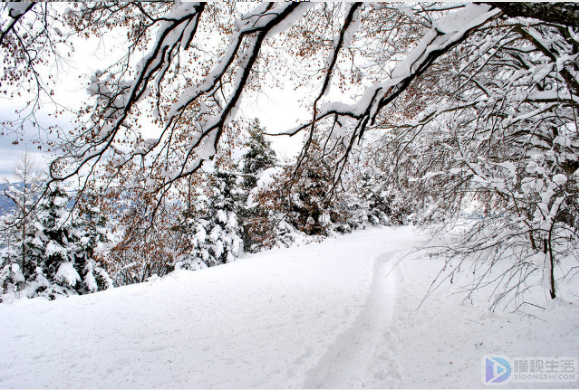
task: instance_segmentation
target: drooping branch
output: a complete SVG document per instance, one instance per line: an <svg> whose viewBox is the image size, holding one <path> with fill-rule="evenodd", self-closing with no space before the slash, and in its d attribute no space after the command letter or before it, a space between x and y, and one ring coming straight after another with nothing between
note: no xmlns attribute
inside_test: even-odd
<svg viewBox="0 0 579 390"><path fill-rule="evenodd" d="M179 126L183 126L184 116L193 105L203 104L204 99L214 96L216 91L222 91L224 75L237 73L237 77L231 84L232 91L216 116L196 119L196 133L191 134L191 141L180 166L165 178L169 184L180 178L193 173L199 169L204 161L211 159L214 155L225 124L233 118L242 92L248 81L263 42L270 32L298 9L307 9L309 4L290 3L275 5L269 3L262 5L239 21L236 29L225 52L214 68L200 82L185 90L169 110L161 135L155 140L147 143L147 149L133 152L116 166L120 167L137 155L146 156L152 153L159 146L170 148L170 142L163 137L171 139L174 130ZM113 93L99 83L94 87L106 103L100 118L90 131L98 137L80 138L75 141L78 145L70 148L71 152L53 163L51 171L53 180L63 180L78 174L83 167L100 161L107 152L116 152L113 143L117 140L120 130L125 127L131 111L145 94L151 81L156 80L157 86L179 49L191 46L204 4L187 4L183 3L175 7L171 12L171 17L165 17L153 49L141 62L136 78L130 82L119 82L117 90ZM67 164L71 164L73 169L60 173L59 169ZM196 154L201 157L195 161L189 161Z"/></svg>
<svg viewBox="0 0 579 390"><path fill-rule="evenodd" d="M359 8L363 4L358 2L348 5L344 22L341 30L328 57L325 75L320 92L314 101L313 106L313 118L310 126L311 128L307 139L303 147L297 162L296 167L295 175L299 167L303 162L307 155L308 151L313 139L315 128L318 104L321 99L328 91L330 87L332 78L336 65L340 51L346 42L352 39L352 35L355 33L355 28L351 28Z"/></svg>
<svg viewBox="0 0 579 390"><path fill-rule="evenodd" d="M8 4L9 8L8 15L11 19L7 26L0 31L0 46L1 46L5 38L8 34L12 33L16 25L26 14L28 12L34 7L35 3L27 3L23 4L17 4L23 6L19 9L16 9L16 7L13 7L12 4Z"/></svg>
<svg viewBox="0 0 579 390"><path fill-rule="evenodd" d="M347 161L349 155L356 141L362 138L367 127L373 125L380 111L391 103L407 89L415 79L423 74L440 57L447 53L454 47L465 40L475 31L498 15L501 11L485 5L480 6L472 4L457 12L450 14L433 24L430 30L419 43L393 71L389 80L374 85L368 88L356 104L352 105L339 102L332 102L321 108L313 120L285 132L269 135L294 135L303 130L310 127L314 123L328 117L344 117L356 120L356 124L351 134L345 154L335 168L336 183Z"/></svg>
<svg viewBox="0 0 579 390"><path fill-rule="evenodd" d="M124 124L131 110L138 102L145 93L149 84L157 73L169 64L177 53L181 44L188 45L194 37L200 16L205 6L204 2L195 4L186 4L174 11L176 17L168 21L164 21L157 38L157 44L152 50L141 62L141 68L133 82L121 84L116 91L112 91L97 82L95 94L106 103L104 111L101 115L104 117L104 123L96 123L94 132L98 135L87 140L81 137L76 140L82 144L76 148L72 148L71 152L56 160L51 165L50 173L52 180L65 180L79 173L80 169L92 160L100 160L105 152L110 148L118 133ZM74 164L74 168L70 172L60 173L59 169L66 160Z"/></svg>

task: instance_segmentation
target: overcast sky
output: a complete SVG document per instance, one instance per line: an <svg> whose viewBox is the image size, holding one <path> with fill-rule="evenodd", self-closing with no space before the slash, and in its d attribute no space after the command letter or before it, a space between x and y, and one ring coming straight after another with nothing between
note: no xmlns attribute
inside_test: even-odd
<svg viewBox="0 0 579 390"><path fill-rule="evenodd" d="M25 150L28 150L30 156L37 162L40 170L47 170L47 164L53 154L53 150L49 152L46 144L50 137L46 132L32 127L32 125L26 125L24 134L20 133L17 135L8 131L4 136L0 136L0 179L11 179L15 162L22 156ZM36 117L43 126L58 125L62 127L67 127L71 125L65 119L57 119L51 118L42 112L38 112ZM3 102L0 108L0 117L2 120L13 119L17 117L14 112L16 106L12 104Z"/></svg>

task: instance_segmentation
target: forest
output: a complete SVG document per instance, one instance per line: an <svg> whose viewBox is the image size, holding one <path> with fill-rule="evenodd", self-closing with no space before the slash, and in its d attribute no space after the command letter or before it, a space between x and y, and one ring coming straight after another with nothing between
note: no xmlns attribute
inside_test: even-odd
<svg viewBox="0 0 579 390"><path fill-rule="evenodd" d="M369 227L411 225L435 235L455 232L459 220L470 221L451 241L436 247L434 253L445 258L454 271L438 275L450 281L466 259L475 259L471 292L491 284L497 286L492 305L521 305L534 275L540 274L552 298L557 298L559 281L572 279L577 272L579 148L579 6L573 3L242 3L121 2L65 3L42 2L1 4L0 49L3 64L0 76L0 97L18 106L17 115L1 118L1 136L17 139L31 129L38 136L34 147L52 152L48 169L39 169L27 154L15 163L14 180L3 190L11 205L1 220L0 286L3 302L19 297L54 299L139 283L180 270L197 270L232 262L245 254L315 242ZM114 52L107 67L84 76L85 99L73 108L59 100L59 90L66 81L66 67L83 41L106 40L114 31L125 37L124 50ZM287 124L284 131L272 133L251 112L254 97L276 89L291 95L302 87L310 92L299 101L306 115L296 115L299 125ZM281 137L302 137L302 149L296 156L277 156L270 142ZM40 113L67 120L70 126L43 125ZM53 134L45 143L42 134Z"/></svg>

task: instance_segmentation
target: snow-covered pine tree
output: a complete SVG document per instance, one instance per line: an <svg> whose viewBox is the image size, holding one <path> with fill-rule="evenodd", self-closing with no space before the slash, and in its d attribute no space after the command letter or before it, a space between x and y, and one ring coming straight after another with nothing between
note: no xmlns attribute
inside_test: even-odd
<svg viewBox="0 0 579 390"><path fill-rule="evenodd" d="M179 257L175 269L190 269L194 270L217 265L234 261L239 255L243 247L242 230L239 224L238 214L243 197L243 192L240 186L240 176L236 174L217 171L206 176L204 194L199 194L195 199L195 208L184 211L184 220L182 228L186 254Z"/></svg>
<svg viewBox="0 0 579 390"><path fill-rule="evenodd" d="M270 248L276 246L290 246L301 243L306 243L329 234L333 227L333 223L347 219L337 200L326 196L333 183L331 171L328 165L331 156L325 155L317 139L313 139L310 145L311 156L304 160L297 169L292 165L264 171L261 175L258 185L252 192L247 204L254 205L259 212L259 218L255 224L255 230L261 247Z"/></svg>
<svg viewBox="0 0 579 390"><path fill-rule="evenodd" d="M291 191L288 195L290 201L288 205L287 220L297 229L309 235L328 236L335 226L340 225L347 231L359 226L350 226L353 222L348 204L343 197L345 187L340 183L335 183L335 177L333 173L339 152L344 148L339 139L333 139L325 144L319 135L315 135L307 141L309 152L304 157L288 178Z"/></svg>
<svg viewBox="0 0 579 390"><path fill-rule="evenodd" d="M75 226L74 233L76 237L75 241L78 248L75 257L75 264L76 264L83 282L78 285L77 291L80 293L89 293L98 291L113 287L114 283L107 271L104 256L108 250L112 241L109 235L109 221L103 202L100 202L100 197L92 189L83 194L78 203L78 210L74 215ZM83 263L84 267L80 268Z"/></svg>
<svg viewBox="0 0 579 390"><path fill-rule="evenodd" d="M74 288L82 281L79 271L84 268L84 264L75 264L75 255L77 251L76 238L72 233L72 224L68 206L69 197L59 185L52 185L49 189L47 195L39 204L34 229L30 231L27 238L28 244L28 251L23 269L25 277L30 287L27 296L32 297L38 295L53 299L60 295L68 296L76 292Z"/></svg>
<svg viewBox="0 0 579 390"><path fill-rule="evenodd" d="M253 214L250 224L246 224L252 243L249 251L256 252L262 249L269 249L275 247L288 247L309 241L304 233L294 227L286 216L288 202L285 186L291 174L291 167L279 167L268 169L263 172L256 187L249 194L247 205Z"/></svg>
<svg viewBox="0 0 579 390"><path fill-rule="evenodd" d="M243 145L247 150L242 157L240 161L240 171L245 175L243 185L246 190L251 190L256 186L260 175L263 171L276 165L278 160L275 152L271 146L271 142L265 139L264 134L265 129L261 127L258 119L255 119L252 123L248 130L249 136L247 140Z"/></svg>
<svg viewBox="0 0 579 390"><path fill-rule="evenodd" d="M68 206L69 197L61 187L53 183L49 188L45 196L39 203L24 237L16 246L16 250L4 251L3 264L0 274L3 290L3 301L10 295L25 296L30 298L41 296L54 300L59 296L65 296L88 293L109 287L113 285L105 270L97 264L94 258L94 251L104 239L104 230L98 230L103 221L85 222L71 214ZM87 212L79 214L83 218L87 216Z"/></svg>
<svg viewBox="0 0 579 390"><path fill-rule="evenodd" d="M260 181L267 180L278 161L275 152L271 146L271 142L266 139L263 134L265 129L260 126L259 120L255 119L248 130L249 134L247 141L243 145L246 149L239 163L239 169L243 175L243 204L239 212L242 228L244 251L249 252L256 252L263 248L265 239L271 238L275 225L275 218L271 218L271 209L264 203L255 201L259 187ZM262 177L267 169L266 177Z"/></svg>

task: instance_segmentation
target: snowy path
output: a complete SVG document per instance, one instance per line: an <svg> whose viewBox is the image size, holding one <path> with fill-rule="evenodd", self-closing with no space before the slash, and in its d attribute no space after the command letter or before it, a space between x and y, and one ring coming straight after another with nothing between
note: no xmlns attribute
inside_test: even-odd
<svg viewBox="0 0 579 390"><path fill-rule="evenodd" d="M393 248L404 249L417 239L406 230L371 230L304 247L263 253L235 263L198 272L177 272L162 280L54 302L35 300L0 306L0 346L0 387L178 387L301 387L338 336L351 328L364 309L373 285L375 258Z"/></svg>
<svg viewBox="0 0 579 390"><path fill-rule="evenodd" d="M396 383L400 378L395 368L394 357L388 350L394 348L394 343L390 336L393 305L396 291L394 278L386 279L395 264L395 251L380 254L376 259L371 291L365 306L352 326L346 331L342 333L316 366L312 368L311 373L304 385L307 388L351 388L368 387L364 381L368 375L373 375L383 383Z"/></svg>
<svg viewBox="0 0 579 390"><path fill-rule="evenodd" d="M442 263L430 259L410 256L399 262L403 254L424 240L407 228L370 230L303 247L262 253L234 263L197 272L176 272L161 280L49 303L39 299L0 306L0 388L28 387L202 388L263 387L276 388L381 387L482 387L480 361L484 354L495 353L511 356L579 356L579 302L554 304L545 313L546 321L532 321L522 316L490 313L485 305L464 305L448 285L436 292L416 315L415 310ZM576 387L576 383L547 385L551 387Z"/></svg>

